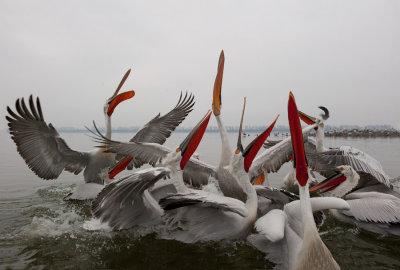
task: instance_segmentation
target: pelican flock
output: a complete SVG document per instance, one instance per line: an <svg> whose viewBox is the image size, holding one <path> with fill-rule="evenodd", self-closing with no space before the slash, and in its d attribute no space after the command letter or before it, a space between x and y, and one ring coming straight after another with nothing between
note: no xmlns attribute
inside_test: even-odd
<svg viewBox="0 0 400 270"><path fill-rule="evenodd" d="M160 237L186 243L208 242L240 240L265 253L265 257L276 264L275 269L340 269L340 257L332 255L318 234L318 225L322 222L323 210L343 222L348 222L375 233L400 235L400 178L389 177L375 158L351 146L328 148L324 146L324 126L330 115L329 109L319 106L323 113L320 117L312 117L298 110L294 95L290 91L287 108L290 137L280 141L270 141L265 143L280 115L244 149L242 142L246 96L244 101L236 147L233 152L222 119L222 86L225 58L223 50L219 58L212 96L212 107L176 148L171 149L163 145L172 132L180 125L194 108L194 94L181 93L175 107L165 115L158 114L152 119L127 142L112 140L111 117L118 104L135 96L134 90L118 94L130 74L130 69L126 72L112 96L106 100L103 108L105 119L105 134L101 133L95 124L90 136L98 144L95 150L89 152L77 151L70 148L51 123L45 122L39 97L30 96L27 104L23 98L16 100L15 110L7 107L9 132L18 152L32 171L40 178L47 180L59 178L63 170L77 174L83 171L83 182L64 200L90 200L92 216L115 231L145 226L161 228ZM217 166L193 157L211 118L211 114L215 116L221 140L221 156ZM282 183L288 190L271 187L268 178L268 174L277 173L285 162L292 162L292 167ZM125 169L135 170L127 176L117 179L117 175ZM302 129L300 120L309 125ZM263 144L266 149L257 155ZM309 135L315 131L315 139ZM146 163L146 169L139 168ZM327 179L319 181L322 176Z"/></svg>

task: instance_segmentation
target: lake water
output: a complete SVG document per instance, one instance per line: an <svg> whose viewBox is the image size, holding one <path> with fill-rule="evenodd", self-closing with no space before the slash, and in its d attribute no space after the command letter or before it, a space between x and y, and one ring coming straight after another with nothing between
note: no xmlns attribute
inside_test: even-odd
<svg viewBox="0 0 400 270"><path fill-rule="evenodd" d="M133 229L117 232L96 231L88 230L88 225L95 224L91 217L89 205L65 202L61 199L83 180L82 176L63 172L58 180L47 181L39 179L26 165L17 152L9 134L3 131L0 135L1 147L0 167L1 171L0 186L0 269L157 269L273 269L273 264L264 259L264 255L241 241L221 243L205 243L193 245L183 244L176 241L159 239L157 233L148 228ZM322 238L340 265L344 269L400 269L400 238L391 236L384 237L359 229L353 225L341 223L328 216L326 221L320 231ZM343 139L326 138L326 146L351 145L368 153L381 162L386 172L392 176L400 176L400 138L388 139L384 138L368 139L355 138ZM201 159L215 165L218 163L220 155L220 139L218 133L206 133L197 151ZM73 150L90 150L94 143L83 133L63 133L62 136ZM268 176L273 186L280 187L290 165L286 164L278 173ZM187 134L175 132L166 144L171 147L177 147ZM127 141L131 136L127 133L112 134L114 139ZM237 133L229 133L232 146L236 145ZM254 133L244 140L244 146L254 137Z"/></svg>

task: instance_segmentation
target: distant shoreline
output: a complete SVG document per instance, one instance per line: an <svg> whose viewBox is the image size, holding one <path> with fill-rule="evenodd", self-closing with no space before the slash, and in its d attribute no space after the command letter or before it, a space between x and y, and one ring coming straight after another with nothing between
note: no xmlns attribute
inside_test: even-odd
<svg viewBox="0 0 400 270"><path fill-rule="evenodd" d="M376 138L385 137L400 137L400 131L390 126L386 125L379 125L375 126L371 126L374 128L349 128L326 126L325 129L325 137L356 137L371 138L378 137ZM71 127L59 127L61 128L56 128L58 132L63 133L88 133L88 130L84 129L80 129ZM111 131L114 133L136 133L139 129L139 127L120 127ZM274 129L272 133L276 136L280 135L287 136L289 135L289 128L285 126L279 126ZM249 133L258 133L263 132L265 127L250 127L252 126L243 128L244 134ZM187 133L191 131L193 127L179 127L173 132L182 133ZM226 129L228 133L237 133L240 128L232 126L227 126ZM212 126L207 128L206 133L219 133L218 127ZM99 128L100 132L105 132L104 128ZM313 132L310 135L312 136L316 134ZM8 130L3 130L8 133Z"/></svg>

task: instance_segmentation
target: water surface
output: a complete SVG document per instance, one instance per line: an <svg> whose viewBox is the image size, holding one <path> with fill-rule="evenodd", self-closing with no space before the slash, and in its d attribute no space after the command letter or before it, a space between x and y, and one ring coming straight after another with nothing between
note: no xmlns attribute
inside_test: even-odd
<svg viewBox="0 0 400 270"><path fill-rule="evenodd" d="M62 173L58 180L41 180L29 169L15 150L15 146L7 133L1 133L0 138L2 146L0 161L2 175L0 182L0 269L91 269L95 268L106 269L254 269L273 269L273 264L264 259L264 255L242 241L219 243L206 243L190 245L171 240L159 239L159 228L139 228L117 232L87 230L89 225L98 226L91 218L89 205L63 202L62 197L68 194L83 179L82 175L74 175L67 172ZM321 230L321 237L343 269L400 269L400 238L391 236L385 237L364 231L353 225L341 223L328 216L327 220ZM400 138L376 138L372 139L356 138L342 139L326 138L326 146L351 145L368 153L381 162L386 172L392 176L400 176ZM218 133L206 133L198 150L201 159L217 166L220 156L220 139ZM87 136L81 133L63 133L62 136L72 149L89 150L94 145ZM272 185L280 187L290 165L286 164L278 173L269 176ZM175 132L166 144L172 148L176 148L187 134ZM113 138L120 140L128 140L131 136L127 133L113 134ZM236 143L237 133L229 133L232 148ZM244 146L254 137L254 133L244 139Z"/></svg>

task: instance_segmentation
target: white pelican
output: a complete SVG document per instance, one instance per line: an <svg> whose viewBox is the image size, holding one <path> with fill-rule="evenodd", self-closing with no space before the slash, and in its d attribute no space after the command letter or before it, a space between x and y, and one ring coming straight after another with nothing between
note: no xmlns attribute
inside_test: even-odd
<svg viewBox="0 0 400 270"><path fill-rule="evenodd" d="M305 156L303 138L298 113L293 94L291 92L289 96L288 109L289 121L294 157L294 163L296 170L296 178L299 184L300 201L295 201L285 205L284 211L276 209L271 211L256 222L255 227L260 236L250 236L248 240L261 250L269 252L269 258L278 263L278 269L340 269L330 252L320 238L313 218L312 211L330 208L349 209L348 205L345 201L338 198L316 198L310 199L308 188L308 171Z"/></svg>
<svg viewBox="0 0 400 270"><path fill-rule="evenodd" d="M201 241L212 241L238 239L246 237L256 218L257 212L257 195L254 188L250 183L248 178L247 173L252 161L265 140L270 133L277 119L260 135L244 149L241 143L244 106L243 110L238 139L237 148L231 157L230 164L225 167L225 175L233 178L241 186L246 197L244 201L200 190L190 190L168 195L160 200L159 203L165 211L165 220L173 238L180 241L190 243Z"/></svg>
<svg viewBox="0 0 400 270"><path fill-rule="evenodd" d="M280 169L283 164L291 160L293 156L293 149L291 145L291 138L289 137L285 139L276 143L272 146L268 148L255 159L249 171L249 178L252 182L258 184L262 184L265 180L267 186L269 186L267 174L272 172L276 172ZM302 131L305 140L309 139L308 138L308 134L316 127L316 124L305 127Z"/></svg>
<svg viewBox="0 0 400 270"><path fill-rule="evenodd" d="M400 190L399 185L400 181L399 178L393 178L387 175L383 169L382 165L376 159L360 150L350 146L343 146L332 148L326 148L324 145L324 121L326 119L317 119L302 113L300 115L303 121L310 124L317 124L315 143L313 140L309 140L310 145L313 142L315 150L308 151L306 152L308 164L312 170L319 172L322 176L329 177L334 175L337 167L343 165L350 165L360 176L360 180L357 188L368 186L374 186L378 188L381 184L390 189L395 191L399 194ZM325 107L325 115L329 113Z"/></svg>
<svg viewBox="0 0 400 270"><path fill-rule="evenodd" d="M40 103L39 98L36 99L36 108L32 96L29 97L29 109L25 104L24 99L17 99L15 107L18 113L14 113L8 106L7 110L10 116L6 116L11 136L17 146L17 150L23 158L31 170L39 177L46 180L58 178L63 170L78 174L84 169L84 179L86 184L78 186L72 194L67 195L66 199L78 200L91 199L101 190L106 174L106 169L115 163L115 155L96 149L90 152L80 152L71 149L61 137L51 123L47 124L44 120ZM111 116L114 110L119 103L134 96L135 91L130 91L117 95L120 89L129 75L130 69L125 74L119 85L112 96L106 100L104 107L104 111L106 126L106 136L111 138Z"/></svg>
<svg viewBox="0 0 400 270"><path fill-rule="evenodd" d="M170 135L175 129L187 116L192 110L195 103L194 101L194 97L192 94L188 95L187 92L183 98L181 93L179 100L176 105L171 111L164 115L160 117L160 113L142 127L133 137L129 142L148 142L160 144L163 144ZM109 175L110 179L113 179L116 175L127 167L131 170L133 166L138 169L143 163L142 161L136 158L132 157L124 157L119 160L119 162L110 170Z"/></svg>
<svg viewBox="0 0 400 270"><path fill-rule="evenodd" d="M125 143L112 141L101 135L96 139L102 144L100 148L105 148L109 151L136 157L147 163L155 164L162 160L158 165L160 167L138 171L129 176L114 181L107 185L92 202L92 214L102 222L106 223L115 230L126 229L138 225L144 226L160 224L163 212L158 203L158 193L164 194L167 192L185 192L187 189L183 181L183 169L199 144L205 131L211 115L210 110L201 120L175 151L156 143L147 143L131 142ZM153 189L154 183L166 176L171 177L172 185L169 184Z"/></svg>
<svg viewBox="0 0 400 270"><path fill-rule="evenodd" d="M338 172L330 178L311 188L309 192L316 191L323 193L329 191L331 196L342 198L346 200L350 206L350 210L332 210L333 215L340 220L358 225L360 227L373 232L383 234L393 234L400 235L400 195L383 185L375 186L366 186L356 189L359 183L360 177L356 171L350 166L346 165L338 166Z"/></svg>

